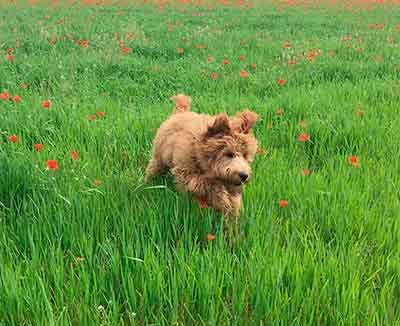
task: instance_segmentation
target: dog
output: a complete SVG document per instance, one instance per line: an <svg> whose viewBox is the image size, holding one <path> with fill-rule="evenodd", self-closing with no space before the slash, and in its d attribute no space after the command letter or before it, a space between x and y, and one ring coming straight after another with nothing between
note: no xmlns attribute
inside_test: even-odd
<svg viewBox="0 0 400 326"><path fill-rule="evenodd" d="M234 218L237 227L240 223L241 196L244 185L251 179L251 164L257 151L258 143L253 134L252 129L258 119L258 114L248 110L237 113L233 118L224 113L213 116L191 112L191 97L181 94L171 97L175 104L175 108L171 116L160 125L153 142L152 157L146 169L145 182L149 182L150 178L169 170L174 177L178 190L188 192L211 208L224 213L226 227L230 216Z"/></svg>

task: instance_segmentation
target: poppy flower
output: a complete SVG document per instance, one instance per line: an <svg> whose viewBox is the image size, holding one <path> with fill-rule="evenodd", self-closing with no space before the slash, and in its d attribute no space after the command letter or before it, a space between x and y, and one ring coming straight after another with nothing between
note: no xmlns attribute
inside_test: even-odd
<svg viewBox="0 0 400 326"><path fill-rule="evenodd" d="M8 54L10 54L14 52L13 48L8 48L7 51Z"/></svg>
<svg viewBox="0 0 400 326"><path fill-rule="evenodd" d="M59 166L57 160L48 160L47 163L47 169L54 170L60 169L59 168Z"/></svg>
<svg viewBox="0 0 400 326"><path fill-rule="evenodd" d="M306 142L310 140L310 136L308 134L302 133L301 133L298 139L300 140L298 141L305 142Z"/></svg>
<svg viewBox="0 0 400 326"><path fill-rule="evenodd" d="M240 77L245 78L247 78L248 74L245 70L241 70L243 71L240 71Z"/></svg>
<svg viewBox="0 0 400 326"><path fill-rule="evenodd" d="M42 107L48 109L46 108L50 108L51 104L51 101L49 100L44 100L42 103Z"/></svg>
<svg viewBox="0 0 400 326"><path fill-rule="evenodd" d="M281 79L280 78L277 82L278 84L282 86L285 85L286 81L287 80Z"/></svg>
<svg viewBox="0 0 400 326"><path fill-rule="evenodd" d="M291 47L291 44L289 42L285 42L283 45L283 48L288 49L292 48Z"/></svg>
<svg viewBox="0 0 400 326"><path fill-rule="evenodd" d="M128 47L124 47L120 49L121 52L125 54L129 54L130 52L130 48Z"/></svg>
<svg viewBox="0 0 400 326"><path fill-rule="evenodd" d="M86 118L91 121L92 121L96 120L97 116L95 115L90 115Z"/></svg>
<svg viewBox="0 0 400 326"><path fill-rule="evenodd" d="M266 150L261 148L258 148L257 150L257 154L262 155L264 155L266 152Z"/></svg>
<svg viewBox="0 0 400 326"><path fill-rule="evenodd" d="M176 50L178 54L183 54L184 53L184 49L182 48L177 48L177 50Z"/></svg>
<svg viewBox="0 0 400 326"><path fill-rule="evenodd" d="M18 139L16 135L10 135L12 136L8 136L10 137L8 138L10 142L14 142L13 143L17 142Z"/></svg>
<svg viewBox="0 0 400 326"><path fill-rule="evenodd" d="M245 60L245 56L244 55L240 55L239 58L240 61L244 61Z"/></svg>
<svg viewBox="0 0 400 326"><path fill-rule="evenodd" d="M289 65L293 65L297 62L294 60L289 60L288 63Z"/></svg>
<svg viewBox="0 0 400 326"><path fill-rule="evenodd" d="M73 160L75 161L78 160L78 153L75 149L74 151L72 151L71 155Z"/></svg>
<svg viewBox="0 0 400 326"><path fill-rule="evenodd" d="M16 103L21 101L21 96L17 95L16 95L11 99L14 100L12 101Z"/></svg>
<svg viewBox="0 0 400 326"><path fill-rule="evenodd" d="M208 234L207 236L207 240L210 241L212 241L216 239L216 236L212 234Z"/></svg>
<svg viewBox="0 0 400 326"><path fill-rule="evenodd" d="M283 208L284 207L288 206L288 201L284 200L280 200L279 203L279 207Z"/></svg>
<svg viewBox="0 0 400 326"><path fill-rule="evenodd" d="M43 148L43 144L39 143L38 143L34 145L34 149L38 152L42 150Z"/></svg>
<svg viewBox="0 0 400 326"><path fill-rule="evenodd" d="M94 185L96 186L100 186L103 182L103 181L99 179L95 179L97 180L94 180Z"/></svg>
<svg viewBox="0 0 400 326"><path fill-rule="evenodd" d="M201 208L206 208L207 206L207 201L205 197L202 197L198 198L198 199L200 207Z"/></svg>
<svg viewBox="0 0 400 326"><path fill-rule="evenodd" d="M226 65L230 64L230 61L228 59L224 59L223 62L224 65Z"/></svg>
<svg viewBox="0 0 400 326"><path fill-rule="evenodd" d="M96 115L100 117L104 117L105 116L105 112L101 111L97 112L96 111Z"/></svg>
<svg viewBox="0 0 400 326"><path fill-rule="evenodd" d="M303 175L307 176L308 175L312 172L310 171L312 170L306 169L303 170Z"/></svg>
<svg viewBox="0 0 400 326"><path fill-rule="evenodd" d="M4 93L0 93L0 99L9 100L10 98L10 96L8 92L6 91L2 92Z"/></svg>
<svg viewBox="0 0 400 326"><path fill-rule="evenodd" d="M252 69L256 69L257 65L255 64L250 64L250 66Z"/></svg>
<svg viewBox="0 0 400 326"><path fill-rule="evenodd" d="M7 57L6 55L6 59L9 61L13 61L14 57L12 55L8 55Z"/></svg>
<svg viewBox="0 0 400 326"><path fill-rule="evenodd" d="M284 110L281 108L279 108L276 112L277 115L282 116L284 114Z"/></svg>
<svg viewBox="0 0 400 326"><path fill-rule="evenodd" d="M22 89L25 89L29 86L25 83L20 83L19 87Z"/></svg>
<svg viewBox="0 0 400 326"><path fill-rule="evenodd" d="M218 74L214 72L212 73L211 74L211 78L213 79L217 79L218 75Z"/></svg>
<svg viewBox="0 0 400 326"><path fill-rule="evenodd" d="M208 56L207 61L210 63L214 61L214 57L212 56Z"/></svg>
<svg viewBox="0 0 400 326"><path fill-rule="evenodd" d="M356 156L350 156L348 159L349 163L354 166L357 167L361 166L360 165L358 161L358 157Z"/></svg>

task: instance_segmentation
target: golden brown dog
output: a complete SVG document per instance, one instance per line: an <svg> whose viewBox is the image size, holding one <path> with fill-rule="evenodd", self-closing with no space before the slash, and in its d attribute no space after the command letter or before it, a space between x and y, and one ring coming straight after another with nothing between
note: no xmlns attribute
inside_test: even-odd
<svg viewBox="0 0 400 326"><path fill-rule="evenodd" d="M256 113L249 111L239 112L233 118L224 113L214 116L190 112L191 97L179 94L171 98L175 103L175 109L173 113L159 128L153 143L153 149L152 158L147 167L145 178L146 182L152 177L169 169L175 178L178 189L189 192L199 199L204 200L207 205L224 213L226 217L233 215L238 226L241 203L241 196L243 185L250 179L251 171L250 165L257 150L257 142L251 130L258 118Z"/></svg>

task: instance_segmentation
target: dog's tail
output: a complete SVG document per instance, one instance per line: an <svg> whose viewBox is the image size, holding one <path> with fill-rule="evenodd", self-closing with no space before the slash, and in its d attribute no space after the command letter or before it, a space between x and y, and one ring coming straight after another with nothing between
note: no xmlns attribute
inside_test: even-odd
<svg viewBox="0 0 400 326"><path fill-rule="evenodd" d="M172 114L182 113L185 112L190 111L191 105L191 97L187 96L183 94L178 94L176 95L171 97L171 100L175 102L175 108Z"/></svg>

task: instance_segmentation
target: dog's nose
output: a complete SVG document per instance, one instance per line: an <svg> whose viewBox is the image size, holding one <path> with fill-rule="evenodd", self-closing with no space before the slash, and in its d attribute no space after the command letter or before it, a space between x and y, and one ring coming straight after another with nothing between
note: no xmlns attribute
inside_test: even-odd
<svg viewBox="0 0 400 326"><path fill-rule="evenodd" d="M242 182L246 181L248 177L248 174L245 172L241 171L240 173L239 171L239 177L241 178Z"/></svg>

